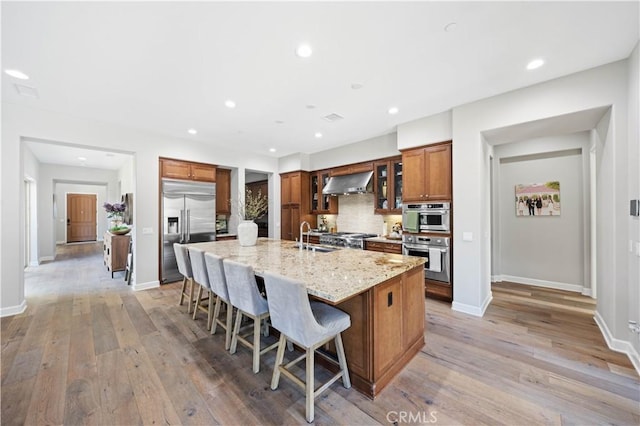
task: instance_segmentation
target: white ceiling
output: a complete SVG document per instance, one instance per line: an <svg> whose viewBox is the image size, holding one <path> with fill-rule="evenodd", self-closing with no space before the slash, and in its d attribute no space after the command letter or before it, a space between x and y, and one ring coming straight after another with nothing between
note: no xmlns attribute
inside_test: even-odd
<svg viewBox="0 0 640 426"><path fill-rule="evenodd" d="M28 148L41 163L102 169L119 170L131 158L131 154L83 148L83 147L32 140L28 140L24 142Z"/></svg>
<svg viewBox="0 0 640 426"><path fill-rule="evenodd" d="M2 2L2 68L17 68L32 77L26 82L2 74L2 101L23 104L180 138L188 138L278 157L298 152L310 153L393 132L397 125L466 103L626 58L638 41L639 2L473 2L123 2ZM308 42L314 50L312 57L303 60L293 53L300 42ZM18 95L14 82L37 88L39 99ZM543 56L547 65L534 71L525 71L528 60ZM335 112L345 119L330 123L321 118ZM223 105L226 99L233 99L238 107L230 110ZM397 116L386 113L391 105L400 108ZM443 28L454 21L458 27L449 33ZM197 128L195 137L186 133L187 128ZM363 85L359 90L352 89L353 82ZM320 141L314 137L315 131L324 135Z"/></svg>

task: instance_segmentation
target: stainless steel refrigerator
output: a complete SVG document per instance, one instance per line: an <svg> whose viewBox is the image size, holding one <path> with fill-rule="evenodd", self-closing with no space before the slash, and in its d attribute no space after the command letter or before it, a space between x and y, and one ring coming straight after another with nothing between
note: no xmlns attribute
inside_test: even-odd
<svg viewBox="0 0 640 426"><path fill-rule="evenodd" d="M162 179L162 200L163 234L161 279L163 283L176 281L182 279L177 267L173 243L189 243L215 241L216 237L216 183L193 182L169 179Z"/></svg>

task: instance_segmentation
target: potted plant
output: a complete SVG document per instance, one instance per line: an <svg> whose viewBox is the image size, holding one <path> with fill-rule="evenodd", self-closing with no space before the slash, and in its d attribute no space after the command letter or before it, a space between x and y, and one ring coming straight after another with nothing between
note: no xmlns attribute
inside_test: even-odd
<svg viewBox="0 0 640 426"><path fill-rule="evenodd" d="M123 220L124 214L126 207L125 203L112 203L104 202L103 207L107 213L107 217L111 219L111 226L109 230L112 234L123 235L129 232L130 228L123 224Z"/></svg>
<svg viewBox="0 0 640 426"><path fill-rule="evenodd" d="M255 195L250 189L246 189L244 202L239 202L239 213L241 221L238 227L238 239L241 246L252 246L257 243L258 227L254 221L264 216L268 210L268 197L263 195L259 190Z"/></svg>

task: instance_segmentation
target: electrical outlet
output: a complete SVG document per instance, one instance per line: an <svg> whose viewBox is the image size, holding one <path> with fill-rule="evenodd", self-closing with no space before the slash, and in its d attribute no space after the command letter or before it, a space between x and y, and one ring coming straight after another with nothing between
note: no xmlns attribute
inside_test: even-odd
<svg viewBox="0 0 640 426"><path fill-rule="evenodd" d="M635 321L629 321L628 328L633 332L640 334L640 324L639 324Z"/></svg>

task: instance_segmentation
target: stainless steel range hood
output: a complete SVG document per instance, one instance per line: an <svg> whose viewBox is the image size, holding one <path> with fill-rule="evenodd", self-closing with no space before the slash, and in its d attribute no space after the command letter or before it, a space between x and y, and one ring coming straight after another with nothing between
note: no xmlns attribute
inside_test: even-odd
<svg viewBox="0 0 640 426"><path fill-rule="evenodd" d="M371 192L373 188L371 184L371 179L373 175L373 171L369 171L367 172L357 173L348 175L336 176L330 178L328 182L324 187L322 192L326 195L332 195L353 194Z"/></svg>

